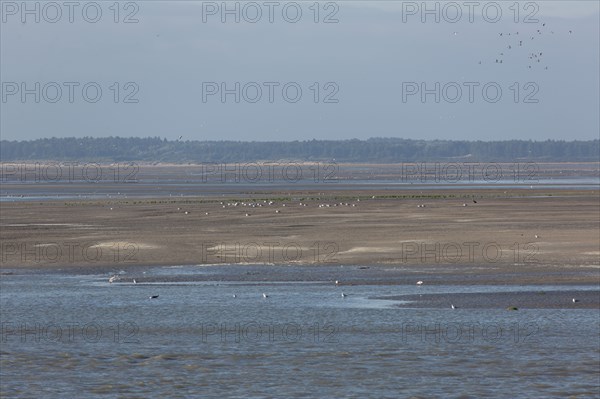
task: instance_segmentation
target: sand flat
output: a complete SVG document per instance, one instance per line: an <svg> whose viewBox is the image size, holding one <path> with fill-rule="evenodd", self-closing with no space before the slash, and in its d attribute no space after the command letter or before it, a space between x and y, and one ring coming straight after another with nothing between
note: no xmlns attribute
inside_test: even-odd
<svg viewBox="0 0 600 399"><path fill-rule="evenodd" d="M521 273L533 270L593 270L600 262L600 198L598 190L540 190L533 192L527 189L499 190L428 190L411 199L412 191L333 191L323 192L264 192L220 198L193 197L172 199L158 198L130 198L74 201L8 202L2 204L0 237L2 241L1 268L103 267L108 266L128 267L146 265L250 263L263 264L285 264L394 265L401 267L433 268L440 271L453 268L511 271ZM273 200L272 205L251 208L226 204L257 201ZM71 252L64 250L62 256L48 255L53 246L76 249ZM479 203L462 207L475 196ZM564 282L569 276L560 276L556 281ZM82 236L82 226L90 227ZM416 207L425 202L426 208ZM318 206L330 203L328 208ZM334 206L341 203L355 204Z"/></svg>

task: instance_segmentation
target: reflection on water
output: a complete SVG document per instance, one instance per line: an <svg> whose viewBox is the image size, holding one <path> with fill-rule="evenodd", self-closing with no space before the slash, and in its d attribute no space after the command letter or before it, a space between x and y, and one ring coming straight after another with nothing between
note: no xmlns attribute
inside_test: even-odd
<svg viewBox="0 0 600 399"><path fill-rule="evenodd" d="M219 274L221 267L148 268L142 277L150 282L134 284L126 272L119 283L109 284L106 275L35 274L2 276L0 294L2 314L1 384L2 396L51 398L78 397L139 398L190 397L375 397L495 397L598 397L600 315L597 310L535 309L512 312L501 310L401 309L396 302L371 298L417 293L418 286L336 286L329 281L289 282L201 281L202 273ZM515 287L430 286L427 292L457 292L508 291Z"/></svg>

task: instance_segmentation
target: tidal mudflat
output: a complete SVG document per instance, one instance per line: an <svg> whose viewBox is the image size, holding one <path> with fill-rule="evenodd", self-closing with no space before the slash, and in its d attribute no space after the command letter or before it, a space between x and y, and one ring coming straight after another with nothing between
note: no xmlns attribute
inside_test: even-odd
<svg viewBox="0 0 600 399"><path fill-rule="evenodd" d="M599 348L600 198L598 189L505 187L467 188L412 187L408 189L293 187L227 191L202 195L137 195L114 190L81 197L76 193L67 197L0 201L2 345L0 376L2 396L62 398L68 395L96 397L401 397L598 397Z"/></svg>

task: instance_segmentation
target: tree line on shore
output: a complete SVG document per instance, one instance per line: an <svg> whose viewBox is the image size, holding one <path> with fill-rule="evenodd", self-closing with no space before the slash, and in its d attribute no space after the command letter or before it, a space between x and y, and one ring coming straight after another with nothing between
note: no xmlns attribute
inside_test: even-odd
<svg viewBox="0 0 600 399"><path fill-rule="evenodd" d="M415 162L451 160L498 162L527 161L600 161L600 140L578 141L561 141L553 140L539 141L517 140L495 141L435 140L420 140L393 138L382 138L338 140L274 141L267 142L249 141L221 141L169 140L158 137L137 138L109 137L100 138L84 137L80 138L48 138L25 141L0 140L0 161L6 162L40 160L112 162L134 161L180 163L223 162L250 162L266 160L322 161L379 163L384 162Z"/></svg>

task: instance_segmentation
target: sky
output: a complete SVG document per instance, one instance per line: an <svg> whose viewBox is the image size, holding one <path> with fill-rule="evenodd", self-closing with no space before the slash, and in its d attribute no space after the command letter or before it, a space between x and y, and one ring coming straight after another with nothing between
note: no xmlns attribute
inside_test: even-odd
<svg viewBox="0 0 600 399"><path fill-rule="evenodd" d="M393 137L413 139L492 140L528 139L586 140L599 138L600 5L598 1L473 2L351 1L271 1L212 2L200 1L122 1L73 2L1 1L0 48L0 137L8 141L51 137L158 136L169 139L262 141Z"/></svg>

